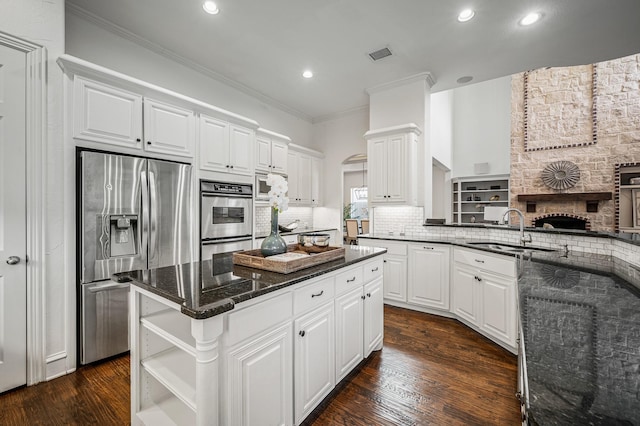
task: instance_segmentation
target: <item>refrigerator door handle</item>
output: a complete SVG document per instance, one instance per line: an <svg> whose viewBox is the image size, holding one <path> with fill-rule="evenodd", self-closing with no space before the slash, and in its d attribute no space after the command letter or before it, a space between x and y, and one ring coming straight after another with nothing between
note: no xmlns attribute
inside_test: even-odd
<svg viewBox="0 0 640 426"><path fill-rule="evenodd" d="M143 259L147 259L147 261L145 261L144 268L148 268L148 260L147 253L148 247L149 223L149 192L147 180L147 172L142 170L141 175L141 184L142 206L141 216L142 228L142 235L140 241L141 254Z"/></svg>
<svg viewBox="0 0 640 426"><path fill-rule="evenodd" d="M155 173L149 170L149 182L150 204L150 235L149 242L150 246L149 253L149 268L156 263L156 254L158 242L157 239L158 217L157 189L156 184Z"/></svg>

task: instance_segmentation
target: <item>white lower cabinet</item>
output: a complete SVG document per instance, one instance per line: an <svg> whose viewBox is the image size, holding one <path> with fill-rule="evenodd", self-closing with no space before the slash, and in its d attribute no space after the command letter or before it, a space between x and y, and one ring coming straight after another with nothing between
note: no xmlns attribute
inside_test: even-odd
<svg viewBox="0 0 640 426"><path fill-rule="evenodd" d="M229 425L257 426L266 425L293 425L291 396L293 392L292 377L291 322L286 322L274 330L257 338L244 342L229 350L227 358L227 369L229 389L228 420Z"/></svg>
<svg viewBox="0 0 640 426"><path fill-rule="evenodd" d="M361 286L358 287L335 299L336 323L336 377L338 381L342 380L363 358L363 337L364 333L363 324L364 319L363 314L363 291Z"/></svg>
<svg viewBox="0 0 640 426"><path fill-rule="evenodd" d="M450 258L450 247L436 244L408 244L408 266L409 270L408 287L408 303L448 311L449 309L449 280Z"/></svg>
<svg viewBox="0 0 640 426"><path fill-rule="evenodd" d="M453 311L457 316L478 329L481 333L499 343L505 345L512 351L516 351L516 333L517 327L516 304L516 280L515 261L511 258L498 255L492 255L485 252L456 248L454 252L453 281L452 279Z"/></svg>
<svg viewBox="0 0 640 426"><path fill-rule="evenodd" d="M300 423L322 400L335 387L335 357L334 344L335 338L333 301L297 319L294 326L294 332L295 346L294 350L295 366L294 375L295 379L294 390L296 424Z"/></svg>
<svg viewBox="0 0 640 426"><path fill-rule="evenodd" d="M365 303L364 304L364 358L368 357L374 350L378 349L382 346L384 326L383 286L383 278L379 277L364 286Z"/></svg>
<svg viewBox="0 0 640 426"><path fill-rule="evenodd" d="M407 256L384 255L384 260L385 264L384 269L384 299L402 302L407 302Z"/></svg>

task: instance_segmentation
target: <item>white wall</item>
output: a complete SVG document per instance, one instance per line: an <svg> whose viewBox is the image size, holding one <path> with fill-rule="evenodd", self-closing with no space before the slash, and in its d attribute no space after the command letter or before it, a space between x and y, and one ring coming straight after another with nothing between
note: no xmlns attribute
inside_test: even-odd
<svg viewBox="0 0 640 426"><path fill-rule="evenodd" d="M94 63L157 85L258 121L261 127L289 136L295 144L311 147L312 124L308 121L289 114L195 70L159 54L71 13L67 13L66 28L66 53ZM212 54L210 51L202 54Z"/></svg>
<svg viewBox="0 0 640 426"><path fill-rule="evenodd" d="M386 89L374 92L370 94L370 129L375 130L393 126L411 123L417 124L424 133L425 129L425 90L428 96L428 90L424 79L420 79L400 86L396 86Z"/></svg>
<svg viewBox="0 0 640 426"><path fill-rule="evenodd" d="M367 146L363 136L365 132L369 130L369 109L361 109L333 119L313 124L313 144L314 148L325 153L323 176L323 188L324 208L314 208L314 226L331 228L342 229L341 219L342 203L342 162L352 155L367 153Z"/></svg>
<svg viewBox="0 0 640 426"><path fill-rule="evenodd" d="M452 177L474 176L474 163L488 162L490 167L489 174L508 174L510 169L510 126L511 108L510 104L511 88L511 77L510 76L458 88L453 90L453 148Z"/></svg>
<svg viewBox="0 0 640 426"><path fill-rule="evenodd" d="M453 102L454 90L445 91L431 94L430 134L431 136L431 155L442 165L451 170L452 164L453 134Z"/></svg>
<svg viewBox="0 0 640 426"><path fill-rule="evenodd" d="M64 165L62 134L62 73L55 61L60 54L64 53L64 0L0 0L0 29L7 33L46 47L48 52L48 60L47 119L48 123L46 160L47 159L46 217L45 294L45 352L46 360L36 360L36 362L47 362L45 377L49 378L62 374L75 367L75 334L72 330L75 319L75 285L67 279L63 266L70 260L66 256L63 204L64 193L63 176Z"/></svg>

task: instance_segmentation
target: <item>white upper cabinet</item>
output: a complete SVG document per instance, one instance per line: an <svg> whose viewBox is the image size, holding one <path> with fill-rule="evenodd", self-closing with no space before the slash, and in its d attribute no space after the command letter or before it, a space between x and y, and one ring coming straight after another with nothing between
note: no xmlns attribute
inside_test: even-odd
<svg viewBox="0 0 640 426"><path fill-rule="evenodd" d="M311 206L322 206L323 202L322 197L322 178L323 160L319 158L312 157L311 162Z"/></svg>
<svg viewBox="0 0 640 426"><path fill-rule="evenodd" d="M255 130L245 128L234 125L230 125L229 156L229 160L230 168L232 173L241 174L254 175L253 162L254 155L253 157L255 138Z"/></svg>
<svg viewBox="0 0 640 426"><path fill-rule="evenodd" d="M261 172L287 174L288 168L288 160L287 156L288 152L288 145L291 141L288 137L263 129L258 129L256 133L256 157L255 170Z"/></svg>
<svg viewBox="0 0 640 426"><path fill-rule="evenodd" d="M418 205L417 188L418 175L417 171L418 137L421 133L415 123L406 125L370 131L365 134L368 144L368 155L369 175L368 190L370 204L387 204Z"/></svg>
<svg viewBox="0 0 640 426"><path fill-rule="evenodd" d="M128 91L80 77L76 77L74 83L73 120L73 134L74 138L138 149L142 149L142 110L143 100L142 96Z"/></svg>
<svg viewBox="0 0 640 426"><path fill-rule="evenodd" d="M144 98L140 95L107 84L94 81L81 77L76 77L74 83L73 138L137 149L143 149L148 152L158 153L184 157L193 157L195 134L195 116L193 111L149 98Z"/></svg>
<svg viewBox="0 0 640 426"><path fill-rule="evenodd" d="M291 204L301 206L316 206L321 205L320 195L322 191L321 182L321 172L322 164L321 153L293 145L289 145L289 150L287 155L288 183L289 190L288 195Z"/></svg>
<svg viewBox="0 0 640 426"><path fill-rule="evenodd" d="M200 124L199 144L200 148L200 168L204 170L225 171L228 169L229 149L229 124L221 120L201 115L199 120Z"/></svg>
<svg viewBox="0 0 640 426"><path fill-rule="evenodd" d="M246 175L253 175L253 157L255 137L254 130L234 125L212 117L200 115L200 133L199 137L200 155L200 169Z"/></svg>
<svg viewBox="0 0 640 426"><path fill-rule="evenodd" d="M145 143L144 150L150 152L189 157L193 156L195 136L195 115L192 111L148 98L144 98L144 133Z"/></svg>

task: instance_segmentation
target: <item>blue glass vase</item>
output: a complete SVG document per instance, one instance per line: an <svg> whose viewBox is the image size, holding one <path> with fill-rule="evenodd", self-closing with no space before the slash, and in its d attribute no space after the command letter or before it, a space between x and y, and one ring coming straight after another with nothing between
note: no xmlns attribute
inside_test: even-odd
<svg viewBox="0 0 640 426"><path fill-rule="evenodd" d="M278 222L278 208L271 208L271 231L270 235L265 238L261 245L261 252L264 257L285 253L287 250L287 245L284 239L279 235Z"/></svg>

